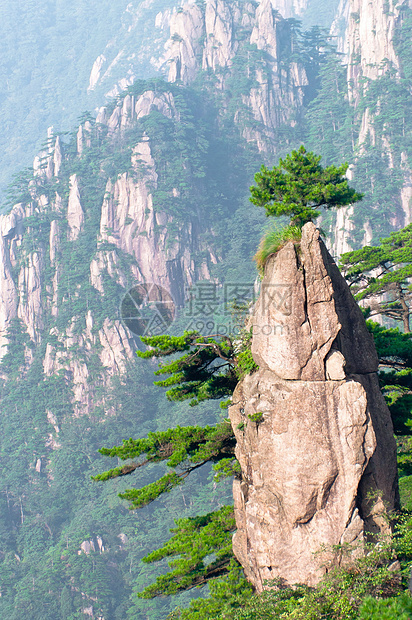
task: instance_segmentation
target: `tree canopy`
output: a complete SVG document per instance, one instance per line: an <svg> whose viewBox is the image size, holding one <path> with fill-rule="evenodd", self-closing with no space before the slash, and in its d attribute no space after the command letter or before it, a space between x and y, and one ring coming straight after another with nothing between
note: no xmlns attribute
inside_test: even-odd
<svg viewBox="0 0 412 620"><path fill-rule="evenodd" d="M412 421L411 417L412 405L412 341L409 333L402 333L398 328L388 329L371 320L367 320L367 327L373 336L379 359L379 369L378 373L380 386L390 411L394 428L395 435L403 436L412 434Z"/></svg>
<svg viewBox="0 0 412 620"><path fill-rule="evenodd" d="M341 266L357 300L370 300L371 316L379 314L384 315L397 321L402 321L405 332L410 332L410 305L412 297L412 289L410 280L412 276L412 223L400 231L391 233L388 238L382 239L379 246L371 246L343 254L341 258Z"/></svg>
<svg viewBox="0 0 412 620"><path fill-rule="evenodd" d="M320 163L322 157L312 152L307 152L303 144L298 150L294 150L283 159L279 159L279 165L269 169L262 165L261 169L255 176L256 186L251 187L251 202L257 206L264 207L268 216L291 215L291 225L303 226L306 222L311 221L320 215L319 208L341 207L361 200L362 195L349 186L348 181L345 176L348 166L347 162L337 167L333 165L324 168Z"/></svg>

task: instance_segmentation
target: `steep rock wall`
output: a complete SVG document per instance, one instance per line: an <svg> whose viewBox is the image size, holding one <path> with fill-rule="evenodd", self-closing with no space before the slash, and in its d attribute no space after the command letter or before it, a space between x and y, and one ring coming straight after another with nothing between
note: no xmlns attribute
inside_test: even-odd
<svg viewBox="0 0 412 620"><path fill-rule="evenodd" d="M358 128L353 163L350 174L356 181L359 168L362 175L369 177L370 183L363 188L367 193L376 194L375 200L369 199L371 212L363 217L363 221L355 220L355 226L364 228L362 245L367 245L373 237L378 238L391 229L398 229L410 223L412 215L412 204L411 163L408 158L406 145L402 142L402 136L394 137L397 132L391 118L395 109L398 115L406 114L400 89L395 87L405 81L405 72L397 44L405 18L405 12L412 7L410 0L402 3L380 0L372 4L366 0L341 0L331 32L338 39L338 49L346 55L348 96L353 107ZM333 254L349 250L346 240L348 230L353 229L353 210L346 213L347 227L337 227ZM387 175L381 187L392 185L393 189L390 198L385 198L384 203L379 202L378 178L374 179L374 174L381 177ZM390 229L376 231L379 225L372 210L385 210ZM362 162L368 157L378 157L374 165ZM382 170L378 170L379 160L385 163ZM392 95L387 95L388 88L392 88ZM407 100L407 89L402 95Z"/></svg>
<svg viewBox="0 0 412 620"><path fill-rule="evenodd" d="M224 94L234 70L234 59L240 54L248 80L252 85L242 95L243 106L247 108L253 119L251 127L244 130L243 135L248 140L256 142L260 151L272 151L274 147L274 131L281 125L290 121L292 115L299 116L303 103L304 89L309 84L303 66L295 62L284 62L284 57L289 54L290 34L288 22L274 8L270 0L264 0L258 5L246 2L225 3L220 0L207 0L203 13L196 4L184 4L182 9L172 15L170 22L170 38L166 45L166 51L161 60L161 67L168 72L168 81L173 82L180 81L184 84L191 84L202 69L208 76L213 75L218 87ZM235 116L235 121L245 117L239 110ZM242 46L245 41L249 44L248 50L244 52Z"/></svg>
<svg viewBox="0 0 412 620"><path fill-rule="evenodd" d="M260 296L253 315L252 353L260 369L242 379L235 391L229 413L237 441L236 454L242 470L241 480L234 481L235 514L238 528L234 538L233 548L250 581L261 591L265 580L279 578L290 584L299 583L316 585L328 565L339 564L345 560L332 547L345 543L353 544L355 555L363 554L363 543L378 533L389 533L387 513L398 504L396 450L390 414L380 391L376 372L378 362L372 339L366 328L363 317L339 271L324 246L313 224L305 224L298 252L291 241L267 262Z"/></svg>
<svg viewBox="0 0 412 620"><path fill-rule="evenodd" d="M348 81L352 96L356 99L362 89L361 80L363 78L374 80L385 71L385 62L391 63L399 70L399 61L395 51L393 42L397 19L399 12L396 2L379 0L372 5L366 0L351 0L350 6L347 36L349 48Z"/></svg>
<svg viewBox="0 0 412 620"><path fill-rule="evenodd" d="M173 216L154 210L153 197L158 177L149 139L144 136L135 142L131 152L130 171L108 179L102 197L97 226L91 224L91 217L86 205L90 202L81 174L70 174L67 180L60 176L64 158L60 139L53 140L53 146L36 158L33 179L30 183L30 203L15 205L8 215L0 216L0 248L1 258L0 291L0 359L7 353L8 336L13 320L20 319L33 344L45 344L43 366L45 377L50 377L64 370L73 388L73 401L76 413L87 413L95 403L88 365L92 355L97 352L103 382L124 371L126 362L132 359L134 347L133 337L121 324L119 312L121 294L142 281L158 284L170 292L177 305L183 305L186 289L197 279L210 277L209 265L217 260L212 249L205 251L199 239L207 224L201 222L195 213L170 231ZM109 115L102 108L95 128L87 120L77 131L77 159L80 166L91 148L93 132L102 132L105 126L110 141L117 143L136 122L154 111L178 122L179 116L171 93L156 94L148 89L139 97L127 96ZM76 273L70 274L64 264L63 256L90 256L89 266L82 264L86 280L78 280ZM110 313L101 321L101 308L89 309L81 300L85 294L103 305L110 301ZM108 287L117 300L108 300ZM201 249L203 258L197 261L194 257ZM85 291L90 284L90 293Z"/></svg>

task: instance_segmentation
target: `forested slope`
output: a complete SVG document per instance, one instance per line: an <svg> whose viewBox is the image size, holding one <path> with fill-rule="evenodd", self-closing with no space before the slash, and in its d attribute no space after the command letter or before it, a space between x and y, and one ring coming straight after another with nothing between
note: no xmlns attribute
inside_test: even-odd
<svg viewBox="0 0 412 620"><path fill-rule="evenodd" d="M366 4L352 10L347 38L350 62L345 66L322 30L303 31L293 16L303 16L311 26L317 13L316 2L293 7L285 20L269 3L207 1L173 10L171 2L132 3L119 26L122 5L71 3L70 9L51 2L35 13L33 4L25 10L21 28L16 30L17 9L7 12L5 44L29 60L4 76L13 86L3 103L9 119L13 109L24 143L4 133L4 150L12 167L39 137L46 142L33 167L19 174L11 190L8 214L1 216L0 333L2 348L1 379L1 579L0 616L12 619L25 615L38 620L91 616L97 618L164 618L178 601L138 602L129 596L149 583L155 567L141 565L140 558L167 537L174 518L213 509L229 501L230 487L214 487L212 480L196 480L159 501L160 506L130 513L116 496L125 485L122 480L106 487L89 480L105 466L96 449L175 424L194 424L198 420L214 422L222 413L206 403L195 409L165 402L152 388L151 370L134 356L138 343L121 319L120 309L125 293L138 282L151 281L170 291L181 311L175 328L185 328L192 319L182 310L191 286L200 282L242 283L252 289L256 274L251 260L265 223L263 214L249 204L248 188L261 163L271 164L302 142L324 156L326 163L353 163L353 185L366 195L361 207L356 205L352 238L340 228L351 229L347 219L323 218L322 227L330 232L335 252L380 236L408 222L410 115L408 111L410 10L406 2L389 17L376 36L389 38L394 54L383 67L356 83L353 65L370 68L364 29L356 30L368 17ZM213 329L223 313L218 300L214 316L202 312L194 318ZM58 71L60 83L48 83L46 74L52 77L58 48L67 50ZM386 43L373 60L379 67L386 56ZM86 106L92 110L99 103L99 110L73 121ZM155 475L155 466L141 476L142 485ZM140 80L150 72L160 71L155 79ZM44 126L56 125L46 141ZM103 95L110 90L118 94L107 102ZM321 16L323 27L331 19Z"/></svg>

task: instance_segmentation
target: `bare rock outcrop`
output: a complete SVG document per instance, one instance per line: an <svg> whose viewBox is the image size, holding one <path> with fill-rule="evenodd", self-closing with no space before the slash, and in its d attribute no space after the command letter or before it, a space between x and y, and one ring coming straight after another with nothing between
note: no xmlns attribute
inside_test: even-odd
<svg viewBox="0 0 412 620"><path fill-rule="evenodd" d="M385 69L383 65L388 62L393 64L395 68L399 68L399 60L394 48L394 35L399 8L394 1L386 2L382 0L377 0L372 11L368 0L350 0L350 11L347 35L349 41L350 59L348 66L348 84L352 85L354 97L358 96L361 89L360 82L365 78L374 79L383 74ZM353 62L354 56L358 59L357 64Z"/></svg>
<svg viewBox="0 0 412 620"><path fill-rule="evenodd" d="M402 186L391 197L390 225L396 230L409 224L412 218L411 199L412 193L411 174L411 164L406 151L400 151L399 146L393 139L390 131L380 131L378 118L386 114L385 106L381 101L376 105L372 105L373 93L369 98L368 105L359 105L366 100L365 95L371 92L373 84L386 75L390 75L391 81L401 83L405 76L400 49L396 42L403 38L402 29L406 10L412 8L412 0L408 0L401 4L391 0L377 0L372 4L367 0L341 0L331 31L332 36L337 37L339 51L343 52L347 59L347 79L349 99L358 110L360 126L357 141L359 154L367 151L370 144L380 148L390 170L398 170L403 178ZM335 254L347 250L345 227L337 225L335 247ZM362 245L368 245L376 225L367 221L363 222L364 234ZM353 162L352 172L356 173L356 158ZM349 212L348 219L352 218Z"/></svg>
<svg viewBox="0 0 412 620"><path fill-rule="evenodd" d="M309 82L302 64L291 62L287 68L280 60L285 52L287 25L285 20L273 6L271 0L264 0L258 5L248 2L241 3L237 2L227 3L220 0L207 0L203 12L196 4L186 3L170 18L170 38L165 47L165 52L159 62L159 67L168 73L168 81L191 84L201 70L214 74L219 89L224 91L227 78L231 75L234 59L242 46L236 34L241 29L252 47L247 52L247 78L254 78L254 86L242 96L242 102L251 112L255 122L242 131L246 140L255 142L260 151L272 150L275 130L281 125L289 122L292 109L298 114L303 104L304 91ZM293 11L301 12L305 7L306 0L296 0ZM260 55L258 64L253 50L263 50L264 56ZM240 109L235 116L236 123L244 116Z"/></svg>
<svg viewBox="0 0 412 620"><path fill-rule="evenodd" d="M284 18L297 17L301 17L305 12L308 6L308 0L271 0L272 5L274 9L280 12Z"/></svg>
<svg viewBox="0 0 412 620"><path fill-rule="evenodd" d="M367 330L362 314L313 224L304 226L299 249L291 241L267 261L260 297L254 310L252 354L260 369L245 377L236 388L229 413L237 441L236 455L241 465L242 477L234 482L235 511L237 526L233 548L250 581L261 591L265 580L279 578L290 584L299 583L314 585L320 580L328 563L337 564L343 561L335 545L346 543L353 545L355 555L364 553L364 542L391 531L387 513L398 506L396 451L390 414L380 390L376 373L378 361L372 338Z"/></svg>
<svg viewBox="0 0 412 620"><path fill-rule="evenodd" d="M84 221L84 212L80 200L80 193L77 178L75 174L70 177L70 191L68 203L67 219L69 230L69 240L72 241L77 239L83 227Z"/></svg>
<svg viewBox="0 0 412 620"><path fill-rule="evenodd" d="M353 158L348 174L348 178L356 177L358 162L372 145L380 150L387 164L388 172L395 171L403 177L402 185L391 193L391 208L386 217L392 229L396 230L409 224L412 220L412 182L411 164L406 151L401 150L399 141L394 140L392 132L383 124L384 130L380 130L381 119L391 112L393 106L392 97L386 102L379 96L375 97L373 93L380 93L382 87L377 84L386 74L393 84L401 84L405 78L401 47L397 43L405 37L404 24L405 16L412 5L412 0L397 3L392 0L377 0L373 4L367 0L340 0L337 12L331 28L331 35L337 43L338 51L344 54L347 71L348 96L358 117L359 127L356 152L361 155ZM361 225L365 231L361 245L369 245L376 232L377 224L373 219L354 222L354 211L350 208L339 210L334 232L335 240L331 249L335 256L354 249L351 230ZM373 208L381 208L378 202Z"/></svg>
<svg viewBox="0 0 412 620"><path fill-rule="evenodd" d="M201 9L195 4L185 6L183 11L179 12L173 14L170 20L170 26L171 38L168 43L168 49L167 53L170 58L170 66L168 79L171 83L180 80L185 84L193 80L197 73L198 69L198 56L201 48L199 42L203 32L203 19Z"/></svg>

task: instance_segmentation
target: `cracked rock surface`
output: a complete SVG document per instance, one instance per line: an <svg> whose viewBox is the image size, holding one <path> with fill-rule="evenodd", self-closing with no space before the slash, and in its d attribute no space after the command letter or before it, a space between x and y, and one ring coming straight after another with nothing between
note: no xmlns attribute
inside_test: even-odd
<svg viewBox="0 0 412 620"><path fill-rule="evenodd" d="M304 225L299 248L290 242L267 261L260 297L254 310L252 354L260 369L244 378L237 386L229 413L237 441L236 455L241 465L242 478L234 481L234 494L237 531L234 537L234 553L244 568L248 578L260 592L266 579L280 578L289 584L304 583L313 586L320 580L328 566L346 561L333 546L348 543L354 546L353 557L364 553L364 542L391 531L386 514L398 506L396 448L390 414L380 390L376 373L378 361L372 338L367 330L363 316L313 224ZM264 414L257 423L248 417L258 412Z"/></svg>

